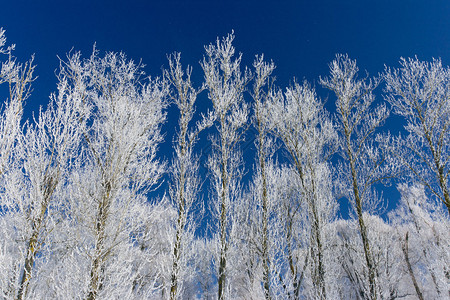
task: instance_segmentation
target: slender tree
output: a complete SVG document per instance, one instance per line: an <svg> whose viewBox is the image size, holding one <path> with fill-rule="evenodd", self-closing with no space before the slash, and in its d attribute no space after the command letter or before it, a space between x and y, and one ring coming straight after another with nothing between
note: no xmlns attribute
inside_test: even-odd
<svg viewBox="0 0 450 300"><path fill-rule="evenodd" d="M311 231L309 243L312 267L311 273L313 286L315 290L314 297L321 299L326 299L325 258L325 226L333 219L336 209L336 204L331 194L331 179L327 164L327 160L333 151L336 138L336 134L323 109L322 103L318 99L314 90L309 87L307 83L300 85L296 82L293 87L287 89L284 95L280 92L273 95L269 111L275 133L282 141L287 151L298 176L301 200L307 203L307 210Z"/></svg>
<svg viewBox="0 0 450 300"><path fill-rule="evenodd" d="M330 65L331 77L320 80L321 84L334 92L336 96L337 124L340 152L343 159L341 174L344 175L343 182L344 188L353 191L348 194L357 216L364 252L368 276L368 284L369 290L366 296L371 299L377 299L379 294L377 286L377 271L365 221L364 213L377 199L373 192L373 186L377 183L386 181L397 171L385 144L386 139L379 135L375 137L374 133L377 128L381 126L390 113L383 103L372 109L375 98L372 92L379 83L379 79L364 80L357 77L358 69L356 61L352 60L346 55L337 55L335 60Z"/></svg>
<svg viewBox="0 0 450 300"><path fill-rule="evenodd" d="M58 85L59 93L51 96L51 101L46 111L39 113L38 120L33 124L27 126L25 136L20 125L24 101L30 96L31 89L30 85L34 80L34 71L33 58L25 64L18 63L12 53L14 45L4 48L5 42L4 30L0 29L0 54L6 54L8 58L1 64L0 83L7 83L9 87L9 98L5 101L5 105L0 123L0 175L2 184L0 212L5 243L12 242L4 249L15 257L14 261L6 261L2 272L6 277L6 282L2 286L3 295L17 299L25 298L31 280L36 267L36 257L46 252L42 249L52 246L47 240L49 234L54 228L57 211L51 207L57 207L54 195L65 177L69 162L77 143L76 129L72 124L76 114L65 97L66 88L63 82Z"/></svg>
<svg viewBox="0 0 450 300"><path fill-rule="evenodd" d="M24 64L17 62L17 59L12 55L16 45L5 46L6 40L5 31L0 27L0 57L6 56L6 60L0 59L0 84L7 84L9 93L1 108L0 127L0 176L4 176L8 168L12 166L16 160L13 159L14 155L14 148L21 133L21 123L24 103L31 93L31 84L35 79L33 74L35 67L34 62L34 57Z"/></svg>
<svg viewBox="0 0 450 300"><path fill-rule="evenodd" d="M270 126L270 122L266 119L268 118L267 107L267 93L264 93L263 89L268 83L270 77L275 67L274 62L268 63L264 62L263 56L257 56L253 64L255 71L255 77L253 87L253 107L254 125L257 131L257 135L255 142L257 149L257 154L258 164L256 170L257 174L255 176L260 177L260 183L257 187L258 190L256 194L258 198L258 203L262 210L261 221L261 243L260 247L263 269L263 286L265 299L271 299L270 284L270 264L269 257L270 253L269 230L270 208L267 177L267 171L266 166L274 151L272 142L269 140Z"/></svg>
<svg viewBox="0 0 450 300"><path fill-rule="evenodd" d="M197 128L193 129L191 124L195 111L195 103L197 96L201 90L197 90L192 86L191 79L192 68L188 67L186 72L183 71L180 60L180 54L177 53L169 57L169 68L165 73L166 77L170 82L174 90L171 95L171 99L178 109L180 114L179 119L179 129L175 141L175 157L173 161L171 170L173 182L170 189L170 195L175 206L178 212L178 217L176 223L176 233L173 248L173 261L171 275L170 299L177 299L180 294L179 288L180 276L180 272L184 272L187 266L185 264L187 247L189 246L188 236L193 237L193 233L186 233L186 231L195 229L191 215L190 224L188 224L200 185L200 179L198 173L198 161L193 152L193 148L198 139L198 135L203 129L212 125L209 119L205 119L197 124Z"/></svg>
<svg viewBox="0 0 450 300"><path fill-rule="evenodd" d="M407 124L405 128L409 134L403 139L399 139L396 153L408 170L413 181L418 181L425 185L431 193L442 201L450 214L450 194L449 187L450 165L450 69L443 67L440 60L434 60L430 63L421 61L417 59L402 59L400 63L401 67L392 69L387 67L384 77L386 84L386 92L385 97L393 107L395 113L405 118Z"/></svg>
<svg viewBox="0 0 450 300"><path fill-rule="evenodd" d="M239 197L240 189L239 181L242 176L241 159L239 143L247 126L248 112L248 107L243 101L243 91L249 79L247 71L243 76L240 70L241 55L234 59L235 50L232 44L235 35L231 34L221 41L217 40L215 45L211 44L206 47L206 55L201 63L205 76L205 87L208 91L208 96L213 105L212 113L216 119L215 126L217 130L217 135L210 138L214 149L208 159L208 166L212 176L211 180L214 192L214 214L218 219L218 240L219 244L218 273L218 299L225 299L227 268L227 251L229 243L229 232L231 224L230 206Z"/></svg>
<svg viewBox="0 0 450 300"><path fill-rule="evenodd" d="M5 228L17 228L9 238L15 241L20 241L17 246L18 253L15 254L21 263L17 270L18 283L15 298L22 299L26 297L30 283L36 270L42 263L44 254L52 253L51 249L56 246L50 234L54 231L61 219L61 214L65 206L61 199L60 194L62 187L66 185L71 166L77 155L79 142L79 136L77 128L77 112L73 102L67 98L69 91L65 81L58 83L58 94L53 94L46 110L40 111L37 121L33 124L28 124L23 140L15 154L15 160L20 164L14 164L15 170L8 178L3 200L7 200L3 207L7 215L14 216L10 225L4 224ZM41 257L39 265L36 261Z"/></svg>
<svg viewBox="0 0 450 300"><path fill-rule="evenodd" d="M70 99L67 83L63 80L58 85L58 94L51 97L51 101L46 111L39 114L39 118L35 126L29 127L24 138L24 153L23 170L25 171L24 180L30 179L30 189L25 196L30 202L25 205L27 209L25 214L28 231L26 235L26 250L24 265L21 271L19 288L17 294L17 299L24 299L30 281L37 256L45 251L41 249L45 246L56 246L46 241L49 233L53 231L62 218L61 213L66 206L61 197L59 190L67 185L67 179L72 169L72 165L78 156L79 148L78 116L76 107L77 103Z"/></svg>
<svg viewBox="0 0 450 300"><path fill-rule="evenodd" d="M79 228L89 228L82 233L85 237L81 242L88 249L86 255L90 264L87 275L89 279L85 299L96 299L107 282L112 286L116 284L107 277L110 260L120 264L121 252L139 224L139 206L145 205L142 198L158 181L164 167L156 158L157 145L162 141L160 127L165 118L163 111L167 89L165 82L158 80L149 80L146 84L142 80L142 66L127 60L124 54L108 53L102 58L98 57L98 52L95 48L90 58L83 60L78 52L70 56L65 66L65 75L83 103L79 108L80 116L78 123L83 138L84 160L79 170L78 181L73 184L78 187L73 196L73 213L79 220Z"/></svg>

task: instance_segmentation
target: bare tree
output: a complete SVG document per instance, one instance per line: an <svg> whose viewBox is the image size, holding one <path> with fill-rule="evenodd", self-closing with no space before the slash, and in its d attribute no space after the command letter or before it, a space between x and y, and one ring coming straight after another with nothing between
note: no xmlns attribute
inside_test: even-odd
<svg viewBox="0 0 450 300"><path fill-rule="evenodd" d="M30 95L31 89L30 85L34 80L34 71L33 58L25 64L18 63L12 53L14 45L4 48L5 40L4 31L0 29L0 53L8 56L7 61L1 64L0 83L7 83L9 87L9 97L6 102L0 124L0 173L2 185L1 203L2 227L4 231L4 249L15 258L12 262L5 259L6 265L2 266L2 272L6 277L6 281L2 288L3 295L17 299L22 299L26 296L30 282L37 266L36 259L53 246L48 237L56 225L61 204L55 195L64 183L77 144L76 113L73 106L66 98L67 88L64 82L59 82L57 95L53 95L46 111L40 111L38 119L34 124L28 125L24 135L21 126L22 110L24 102Z"/></svg>
<svg viewBox="0 0 450 300"><path fill-rule="evenodd" d="M219 244L218 273L218 298L222 300L225 296L227 271L227 252L229 241L229 233L231 222L230 206L239 197L240 189L240 178L242 177L241 156L239 149L239 142L243 137L246 127L248 116L248 107L243 101L243 91L249 79L247 71L242 75L240 69L241 55L233 59L235 50L232 44L235 35L231 34L221 41L217 40L216 45L211 44L206 47L206 55L201 63L205 76L205 87L208 91L208 96L213 105L213 112L217 136L211 136L213 151L208 160L208 166L212 175L211 179L214 193L212 196L215 204L213 213L218 220L218 240Z"/></svg>
<svg viewBox="0 0 450 300"><path fill-rule="evenodd" d="M173 161L171 170L173 183L170 189L170 195L175 206L178 212L178 216L176 224L176 234L173 247L173 261L171 275L170 299L177 299L180 294L179 288L180 276L180 272L186 272L186 253L191 241L187 240L188 236L193 238L193 233L185 233L195 229L191 214L200 186L200 180L198 172L198 160L193 153L193 149L198 139L198 135L203 129L212 125L212 120L206 118L197 124L197 128L193 129L191 124L195 111L195 103L197 96L201 90L197 90L192 86L191 79L192 68L188 67L184 73L180 60L180 54L177 53L169 57L169 70L165 71L166 78L168 79L175 90L171 96L172 100L177 107L180 113L179 122L179 129L175 141L175 156Z"/></svg>
<svg viewBox="0 0 450 300"><path fill-rule="evenodd" d="M95 48L90 58L83 60L78 52L71 56L65 64L65 76L82 102L79 108L79 127L82 131L84 158L74 182L73 213L78 220L79 228L87 228L83 232L83 239L79 242L87 248L85 254L90 264L87 275L89 279L85 299L96 299L103 288L109 293L114 293L106 288L106 284L115 285L107 276L110 261L117 260L124 246L129 240L139 224L139 212L145 204L144 197L158 181L164 167L156 158L157 145L162 141L160 127L165 118L163 111L167 89L165 82L156 79L143 82L142 66L127 60L124 54L108 53L102 58L98 57L98 52Z"/></svg>
<svg viewBox="0 0 450 300"><path fill-rule="evenodd" d="M402 249L402 258L406 266L406 272L405 276L409 276L408 281L413 283L417 295L422 294L424 298L440 298L448 296L449 292L448 288L450 279L449 274L450 267L449 263L450 255L448 250L450 246L449 239L449 221L446 207L443 207L441 200L437 198L429 199L426 194L426 187L420 183L413 185L401 184L397 187L401 194L401 198L398 207L389 215L392 222L396 227L399 234L400 245Z"/></svg>
<svg viewBox="0 0 450 300"><path fill-rule="evenodd" d="M295 168L286 165L280 166L276 166L273 164L266 164L267 170L269 187L268 190L276 200L273 204L275 212L275 216L271 223L269 232L273 241L270 248L271 272L271 288L274 298L291 299L297 299L301 296L300 291L306 277L306 269L309 263L310 257L307 244L309 234L308 227L303 217L303 212L307 211L306 204L301 197L299 182Z"/></svg>
<svg viewBox="0 0 450 300"><path fill-rule="evenodd" d="M28 232L26 236L26 256L21 275L21 279L17 295L17 300L25 297L27 287L32 276L32 272L37 255L43 252L41 248L46 245L49 233L53 231L62 218L61 214L66 207L59 190L67 185L67 180L79 151L78 113L76 107L76 101L70 101L69 91L65 81L58 83L58 95L52 95L52 99L46 111L39 114L39 118L33 129L31 126L24 137L24 178L30 178L30 189L28 197L29 201L27 211L22 213L26 216Z"/></svg>
<svg viewBox="0 0 450 300"><path fill-rule="evenodd" d="M401 67L397 69L386 68L384 78L386 82L386 93L385 97L393 107L395 113L405 118L407 123L405 128L408 132L407 137L398 140L398 148L396 153L403 163L409 169L412 181L419 181L426 186L431 193L442 201L450 214L450 194L449 187L450 165L450 69L443 67L440 60L434 60L430 63L424 62L417 59L402 59L400 63Z"/></svg>
<svg viewBox="0 0 450 300"><path fill-rule="evenodd" d="M353 192L347 193L350 199L357 216L361 236L368 275L369 292L367 297L371 299L377 299L379 294L377 286L377 272L363 212L376 202L377 198L373 191L373 186L377 183L384 182L396 172L396 168L385 144L386 138L379 135L374 137L375 130L380 127L388 116L389 112L384 104L377 105L375 109L372 108L375 98L372 92L378 85L379 79L364 80L357 77L358 69L356 61L352 60L346 55L337 55L335 60L330 64L331 77L320 80L321 84L335 93L337 98L336 103L340 153L344 160L339 171L343 175L343 189Z"/></svg>
<svg viewBox="0 0 450 300"><path fill-rule="evenodd" d="M271 158L274 152L273 144L268 136L270 132L270 122L268 121L267 104L267 93L264 93L263 88L267 85L275 66L273 62L269 63L264 62L263 56L257 56L253 64L255 71L255 77L253 87L253 92L252 96L254 101L254 125L257 131L257 138L254 140L257 148L257 155L258 163L256 169L257 174L255 176L260 177L260 183L256 186L257 190L256 195L258 199L258 204L261 208L262 212L261 219L261 241L259 247L261 254L263 269L263 286L265 299L271 299L270 282L270 263L269 259L270 245L269 239L270 199L269 199L266 165Z"/></svg>
<svg viewBox="0 0 450 300"><path fill-rule="evenodd" d="M333 150L336 139L336 133L313 89L305 82L302 86L296 83L284 93L273 94L269 111L275 133L282 141L289 154L290 159L298 177L301 199L307 203L307 210L311 233L309 243L312 266L311 270L312 284L314 288L314 298L325 299L327 289L325 275L326 268L325 261L325 227L334 217L337 205L331 194L331 180L327 162Z"/></svg>
<svg viewBox="0 0 450 300"><path fill-rule="evenodd" d="M5 47L6 42L5 31L0 27L0 57L4 55L7 56L6 61L0 60L0 84L7 83L9 90L9 97L6 98L1 108L0 127L0 176L4 176L7 168L13 165L14 161L13 156L14 148L21 133L21 123L24 102L30 96L31 90L31 84L35 79L33 74L35 67L34 62L34 57L24 64L17 62L17 60L13 55L15 44Z"/></svg>
<svg viewBox="0 0 450 300"><path fill-rule="evenodd" d="M67 183L67 178L72 164L75 159L79 142L77 126L78 119L75 107L67 98L67 87L64 82L60 82L58 94L53 94L45 112L41 110L35 124L28 125L21 144L14 158L19 162L12 176L8 176L5 196L3 206L9 216L14 215L12 224L4 224L6 229L17 227L17 231L11 231L10 241L18 241L16 254L20 262L17 275L18 281L15 299L24 299L36 268L41 265L36 262L38 258L50 253L55 244L49 235L55 228L62 217L61 213L65 206L60 197L60 191Z"/></svg>

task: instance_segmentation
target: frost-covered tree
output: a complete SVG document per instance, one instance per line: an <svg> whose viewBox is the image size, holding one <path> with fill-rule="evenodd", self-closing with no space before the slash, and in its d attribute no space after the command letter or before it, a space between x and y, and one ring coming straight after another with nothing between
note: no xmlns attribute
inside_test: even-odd
<svg viewBox="0 0 450 300"><path fill-rule="evenodd" d="M255 58L253 65L255 69L255 76L252 95L253 99L253 122L257 132L257 136L255 140L257 151L257 161L255 178L258 182L255 186L254 194L257 199L258 206L261 208L261 226L260 230L261 234L260 241L257 245L260 250L260 255L262 260L263 276L263 286L265 299L271 299L270 282L270 264L269 255L270 249L269 232L269 223L271 212L270 202L268 188L267 170L266 166L274 153L274 149L273 142L269 136L270 130L270 122L268 121L267 102L267 95L269 94L264 92L264 87L269 84L270 77L275 67L274 63L268 63L263 61L263 55Z"/></svg>
<svg viewBox="0 0 450 300"><path fill-rule="evenodd" d="M83 159L72 177L70 218L74 226L73 234L77 235L77 245L73 252L78 258L80 268L79 272L71 275L79 277L79 292L85 294L76 296L89 299L118 297L118 291L126 292L133 287L128 272L132 272L126 262L130 257L126 255L133 246L133 238L145 220L139 212L145 210L147 193L154 187L160 177L164 167L156 157L157 146L163 140L159 130L165 118L163 111L167 89L166 83L157 79L144 81L142 67L128 60L124 54L108 53L102 58L96 49L88 59L82 59L79 52L69 56L64 66L64 77L80 100L78 127L82 134Z"/></svg>
<svg viewBox="0 0 450 300"><path fill-rule="evenodd" d="M426 188L422 183L413 185L402 184L397 187L401 193L401 198L398 206L390 215L391 222L396 228L398 235L399 243L402 248L402 258L401 260L404 264L405 273L408 277L408 286L411 291L415 290L417 297L429 298L444 299L448 297L450 292L448 288L450 282L449 273L450 268L449 261L449 230L450 225L446 209L442 207L440 199L429 199L426 194Z"/></svg>
<svg viewBox="0 0 450 300"><path fill-rule="evenodd" d="M242 178L242 160L238 142L242 139L247 126L248 114L248 106L243 100L243 91L249 79L247 71L242 75L240 68L242 54L234 58L235 50L232 44L235 35L230 34L220 42L219 38L216 43L205 47L206 55L201 63L204 73L205 81L204 85L208 92L208 96L213 105L211 118L216 120L214 124L217 131L216 135L210 136L212 147L212 152L208 159L208 165L211 175L211 181L213 193L211 197L213 217L218 220L218 231L217 235L218 247L218 257L216 262L218 266L217 278L218 284L218 299L224 299L227 288L227 254L230 241L230 230L232 223L231 207L240 195L241 189L240 179Z"/></svg>
<svg viewBox="0 0 450 300"><path fill-rule="evenodd" d="M334 266L336 270L336 281L339 298L354 299L366 299L369 291L367 284L367 276L365 273L365 263L364 251L359 231L359 225L357 220L349 219L351 220L338 220L331 225L335 227L335 234L331 236ZM374 261L377 268L377 292L381 299L401 299L410 294L411 287L405 284L405 278L403 268L403 262L400 245L395 234L395 228L381 219L380 217L364 212L364 217L366 221L368 235L374 255Z"/></svg>
<svg viewBox="0 0 450 300"><path fill-rule="evenodd" d="M275 134L282 141L285 148L289 154L289 158L297 174L300 200L307 204L307 217L310 228L310 239L307 243L310 257L309 264L313 290L309 297L325 300L327 293L325 250L326 246L325 227L334 217L336 210L336 202L331 193L332 187L329 168L327 160L333 150L336 139L336 134L330 121L327 117L322 104L317 97L315 91L305 83L301 85L295 82L293 87L287 89L285 93L280 92L272 95L269 108L270 118Z"/></svg>
<svg viewBox="0 0 450 300"><path fill-rule="evenodd" d="M401 59L399 68L387 68L384 77L386 84L386 98L392 106L395 113L405 118L407 123L405 127L408 134L405 138L398 140L398 148L396 153L404 165L408 168L412 181L420 181L436 197L440 199L450 213L450 189L449 185L450 167L450 73L449 67L443 67L440 60L434 60L430 63L416 59Z"/></svg>
<svg viewBox="0 0 450 300"><path fill-rule="evenodd" d="M213 239L207 238L197 238L192 245L192 256L193 264L195 267L193 271L194 275L189 288L196 291L190 295L194 295L198 299L215 299L217 286L216 277L216 271L212 267L211 263L214 259L216 243Z"/></svg>
<svg viewBox="0 0 450 300"><path fill-rule="evenodd" d="M44 112L40 111L37 122L28 126L23 136L21 121L24 101L30 96L30 85L34 80L33 74L34 70L33 58L24 64L18 63L12 53L15 46L4 47L6 41L4 30L0 29L0 55L7 55L7 60L1 62L0 84L4 83L8 84L9 97L5 99L0 122L0 210L2 234L1 253L1 291L4 298L23 299L26 295L33 275L40 266L36 261L37 256L42 256L52 243L45 240L55 225L54 209L49 208L57 205L53 203L55 191L60 187L64 177L67 164L71 157L73 146L76 140L76 134L73 126L66 124L75 116L64 99L63 92L56 96L52 96L48 109ZM63 86L58 87L64 91Z"/></svg>
<svg viewBox="0 0 450 300"><path fill-rule="evenodd" d="M150 298L161 299L167 299L172 296L170 294L170 289L172 282L173 260L173 240L176 233L176 228L174 225L178 218L178 212L173 206L169 199L164 198L160 200L152 201L152 205L144 205L139 212L141 221L139 222L140 226L133 233L133 247L129 247L129 251L133 258L132 263L133 269L128 277L131 277L133 283L130 297L134 299ZM192 268L189 264L183 262L180 272L179 293L182 299L189 287ZM189 260L190 250L182 256L184 260ZM190 235L183 239L190 240Z"/></svg>
<svg viewBox="0 0 450 300"><path fill-rule="evenodd" d="M339 135L338 145L343 161L338 171L342 176L342 187L349 198L358 220L360 233L362 241L367 271L367 282L368 290L364 297L372 299L378 298L376 263L368 234L367 227L363 212L367 210L378 201L377 197L374 192L374 184L384 182L396 172L396 167L389 154L386 144L387 138L380 135L374 136L375 130L380 127L390 113L384 104L374 105L375 98L372 92L378 85L380 79L358 79L358 68L355 61L350 59L347 55L337 55L335 60L330 65L330 77L320 80L321 84L335 93L336 97L337 130Z"/></svg>
<svg viewBox="0 0 450 300"><path fill-rule="evenodd" d="M307 224L302 216L307 210L305 201L301 201L301 195L296 170L289 166L276 167L273 165L267 165L268 169L270 168L269 177L269 186L275 201L274 205L275 217L271 222L271 227L269 231L271 235L272 244L270 248L271 289L275 299L298 299L300 296L300 291L305 278L305 271L309 262L310 258L306 241L308 240L309 233Z"/></svg>
<svg viewBox="0 0 450 300"><path fill-rule="evenodd" d="M14 155L14 148L21 133L21 123L24 102L30 96L31 88L31 84L35 78L33 74L35 67L33 62L34 57L24 64L18 62L13 53L15 45L6 46L6 38L4 29L0 27L0 84L8 84L9 95L5 98L1 97L3 103L0 108L0 178L3 177L9 167L13 166L15 161L19 161L13 159Z"/></svg>
<svg viewBox="0 0 450 300"><path fill-rule="evenodd" d="M29 282L32 278L33 267L38 265L35 260L44 254L50 256L54 247L58 246L52 233L58 231L57 227L63 218L67 206L61 194L62 190L67 186L67 179L70 174L79 152L79 138L78 123L77 102L72 100L67 82L61 81L58 85L58 93L51 96L51 100L45 112L40 112L38 120L34 126L28 128L24 138L23 158L24 183L29 179L29 189L17 189L17 195L26 192L20 196L24 197L18 201L24 210L18 213L26 218L26 223L21 227L26 229L24 236L27 245L25 259L20 278L20 284L17 299L25 297Z"/></svg>
<svg viewBox="0 0 450 300"><path fill-rule="evenodd" d="M6 241L10 242L9 249L14 249L13 255L17 258L17 264L10 280L18 280L15 290L16 299L24 299L27 294L40 295L43 280L38 274L44 263L50 260L49 256L53 253L58 246L53 234L63 217L64 211L67 207L61 197L61 193L65 186L74 161L78 154L79 136L77 127L78 119L76 103L71 101L67 82L59 82L58 87L58 93L51 96L50 103L45 111L41 110L35 123L27 126L23 140L14 158L18 162L6 181L5 192L2 198L2 205L4 214L1 219L6 236Z"/></svg>
<svg viewBox="0 0 450 300"><path fill-rule="evenodd" d="M175 154L171 168L172 178L172 184L170 188L170 196L178 212L178 217L176 223L176 234L174 239L173 252L173 259L171 277L170 298L173 299L180 297L180 287L183 280L182 274L187 275L187 253L193 238L195 227L193 216L193 209L200 204L196 199L200 186L200 178L198 172L199 165L198 159L193 152L193 148L198 140L198 134L204 129L212 125L212 119L205 118L197 124L196 128L191 124L195 111L195 103L197 96L201 90L197 90L192 86L191 79L192 68L188 67L186 71L183 71L180 60L180 54L177 53L169 57L169 68L165 73L166 77L170 82L173 89L171 96L173 102L179 110L179 128L174 142ZM201 213L198 209L196 213Z"/></svg>

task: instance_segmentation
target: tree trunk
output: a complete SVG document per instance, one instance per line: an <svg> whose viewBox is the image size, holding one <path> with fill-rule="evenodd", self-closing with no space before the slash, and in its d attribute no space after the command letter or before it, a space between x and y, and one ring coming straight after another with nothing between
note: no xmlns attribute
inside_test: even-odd
<svg viewBox="0 0 450 300"><path fill-rule="evenodd" d="M357 213L361 237L362 239L365 257L367 268L368 266L369 277L370 299L375 300L377 299L376 282L376 271L374 262L370 248L369 240L367 234L367 230L366 226L364 222L362 208L362 200L360 195L359 190L357 179L357 173L354 160L353 155L351 148L351 144L349 139L350 135L348 134L347 129L345 129L347 138L347 153L349 157L352 179L353 190L355 198L355 202ZM344 127L347 128L347 126Z"/></svg>
<svg viewBox="0 0 450 300"><path fill-rule="evenodd" d="M90 273L89 292L85 300L95 300L99 291L101 287L100 280L101 282L100 274L102 266L104 259L104 255L103 251L105 238L105 228L107 215L106 206L106 201L108 201L110 190L110 184L105 185L107 189L106 193L106 197L99 204L99 209L97 214L96 227L96 236L95 253L94 260L91 267Z"/></svg>
<svg viewBox="0 0 450 300"><path fill-rule="evenodd" d="M407 232L405 237L405 241L402 244L402 250L404 255L406 266L407 264L408 271L411 278L417 295L419 299L419 300L423 300L424 299L421 291L419 287L415 276L409 259L408 242L408 232Z"/></svg>

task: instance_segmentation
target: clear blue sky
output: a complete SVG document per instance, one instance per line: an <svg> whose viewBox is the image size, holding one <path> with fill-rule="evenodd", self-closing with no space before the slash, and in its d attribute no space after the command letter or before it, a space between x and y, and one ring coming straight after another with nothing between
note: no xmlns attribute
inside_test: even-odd
<svg viewBox="0 0 450 300"><path fill-rule="evenodd" d="M407 57L416 55L423 60L440 57L445 65L450 64L450 1L383 0L377 1L354 0L316 1L267 1L263 0L255 1L172 0L126 1L74 1L70 0L52 1L8 0L0 4L0 27L5 28L8 42L17 44L16 54L22 62L35 52L36 73L39 77L34 86L34 92L26 107L27 116L48 101L48 96L56 87L55 71L58 66L57 54L62 58L73 48L87 56L91 53L94 42L101 51L124 51L129 58L138 61L142 59L148 75L160 76L162 66L167 66L166 54L176 51L182 52L182 62L193 65L196 83L202 80L199 63L203 54L203 46L229 33L234 29L236 35L235 48L244 54L244 63L250 66L255 54L263 53L277 64L276 75L280 86L287 86L292 78L305 79L315 84L319 76L327 76L328 65L336 53L348 53L351 58L357 59L359 67L373 75L383 71L384 65L396 66L400 56ZM326 98L327 92L317 86L319 94ZM169 112L170 121L167 125L173 124L176 117ZM169 139L173 128L166 126ZM327 103L331 109L333 103Z"/></svg>
<svg viewBox="0 0 450 300"><path fill-rule="evenodd" d="M203 54L203 46L235 29L237 50L243 53L247 63L250 64L255 54L263 53L277 64L276 74L281 85L287 84L292 77L312 81L327 74L328 64L336 53L347 53L357 60L361 69L366 69L372 74L382 71L384 64L395 65L401 55L406 57L416 55L421 59L428 60L432 57L441 57L445 65L450 62L450 1L381 0L377 1L354 0L326 1L264 1L234 1L193 0L105 1L66 0L62 1L8 0L0 4L0 26L7 30L8 41L17 44L17 55L23 59L35 52L38 78L32 102L45 102L47 96L55 87L54 71L58 66L57 54L62 58L72 48L89 55L95 42L101 51L123 51L134 60L142 59L147 66L147 73L154 75L160 74L161 66L166 65L166 54L175 51L182 51L183 61L200 70L198 63Z"/></svg>

